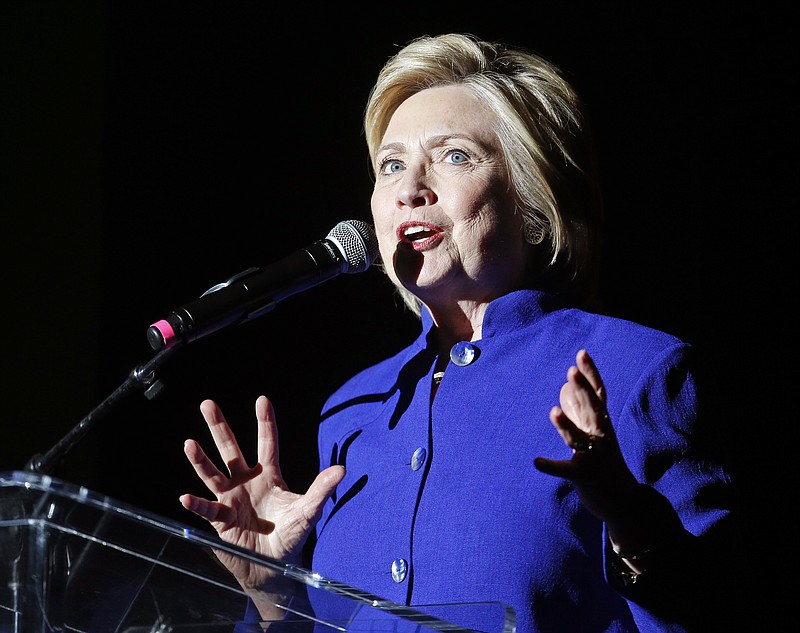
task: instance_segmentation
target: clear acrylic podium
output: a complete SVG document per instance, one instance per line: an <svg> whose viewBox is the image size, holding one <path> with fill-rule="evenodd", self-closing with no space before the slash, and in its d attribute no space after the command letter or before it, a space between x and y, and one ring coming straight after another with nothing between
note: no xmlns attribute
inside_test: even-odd
<svg viewBox="0 0 800 633"><path fill-rule="evenodd" d="M0 473L0 633L74 632L79 633L260 632L268 629L273 633L367 631L394 633L425 633L435 631L515 633L514 611L500 603L484 603L404 607L319 575L302 568L286 564L228 545L211 533L200 531L118 502L78 486L45 475L18 471ZM218 560L217 553L240 557L271 570L280 581L282 598L277 602L269 593L248 597ZM279 615L266 621L244 616L256 603L272 607Z"/></svg>

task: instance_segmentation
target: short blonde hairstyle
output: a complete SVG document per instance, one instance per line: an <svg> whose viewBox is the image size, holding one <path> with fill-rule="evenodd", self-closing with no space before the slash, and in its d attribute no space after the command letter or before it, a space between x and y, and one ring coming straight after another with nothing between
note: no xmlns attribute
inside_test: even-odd
<svg viewBox="0 0 800 633"><path fill-rule="evenodd" d="M537 249L547 255L529 273L530 286L563 294L582 307L592 307L596 298L598 276L602 206L590 135L578 95L559 69L544 58L521 49L512 49L502 44L486 42L468 34L445 34L414 39L388 60L381 70L369 97L364 118L364 127L371 163L374 169L376 152L392 116L401 103L411 96L428 88L455 84L465 86L497 113L499 122L497 130L518 211L522 213L526 231L544 238ZM415 314L420 315L421 302L406 289L397 288L405 303Z"/></svg>

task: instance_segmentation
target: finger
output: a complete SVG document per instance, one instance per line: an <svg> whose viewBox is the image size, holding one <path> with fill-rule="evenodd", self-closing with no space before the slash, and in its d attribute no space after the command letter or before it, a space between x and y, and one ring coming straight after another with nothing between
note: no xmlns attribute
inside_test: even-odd
<svg viewBox="0 0 800 633"><path fill-rule="evenodd" d="M559 397L560 407L572 423L584 433L594 433L596 429L596 409L601 406L593 391L577 367L573 366L567 371L567 381L562 387Z"/></svg>
<svg viewBox="0 0 800 633"><path fill-rule="evenodd" d="M185 494L178 498L184 508L213 523L219 522L225 524L229 509L224 505L220 503L211 501L189 494Z"/></svg>
<svg viewBox="0 0 800 633"><path fill-rule="evenodd" d="M575 388L573 383L569 381L569 376L567 381L562 387L559 394L559 398L560 408L570 420L579 421L582 416L578 399L576 397L574 392Z"/></svg>
<svg viewBox="0 0 800 633"><path fill-rule="evenodd" d="M192 465L196 473L210 491L218 496L229 488L229 479L213 463L207 456L200 445L195 440L187 440L184 444L184 452Z"/></svg>
<svg viewBox="0 0 800 633"><path fill-rule="evenodd" d="M258 427L257 455L259 463L273 468L279 470L279 448L277 423L274 408L270 400L262 395L256 401L255 408Z"/></svg>
<svg viewBox="0 0 800 633"><path fill-rule="evenodd" d="M571 419L586 433L593 435L603 435L602 423L606 416L605 404L603 403L585 374L578 367L572 366L568 371L568 382L562 390L562 396Z"/></svg>
<svg viewBox="0 0 800 633"><path fill-rule="evenodd" d="M567 445L569 445L576 432L575 426L560 406L555 406L551 408L549 415L549 419Z"/></svg>
<svg viewBox="0 0 800 633"><path fill-rule="evenodd" d="M540 457L534 458L534 466L541 472L548 475L564 478L570 480L577 479L577 468L580 466L573 460L556 460Z"/></svg>
<svg viewBox="0 0 800 633"><path fill-rule="evenodd" d="M606 404L606 392L604 384L599 372L593 360L586 350L580 350L576 356L576 360L577 366L583 374L602 403Z"/></svg>
<svg viewBox="0 0 800 633"><path fill-rule="evenodd" d="M599 446L608 446L604 441L609 439L610 435L606 435L593 433L589 433L573 423L560 408L556 406L551 409L550 414L550 420L557 430L567 446L572 449L574 455L573 460L580 455L581 457L593 449L596 451Z"/></svg>
<svg viewBox="0 0 800 633"><path fill-rule="evenodd" d="M232 476L242 469L246 469L246 463L235 437L224 415L218 405L213 400L206 400L201 403L200 410L208 426L220 455Z"/></svg>
<svg viewBox="0 0 800 633"><path fill-rule="evenodd" d="M568 447L573 448L581 445L586 442L587 433L576 425L564 411L561 407L555 406L551 410L549 416L551 422Z"/></svg>
<svg viewBox="0 0 800 633"><path fill-rule="evenodd" d="M324 504L333 493L335 489L345 476L345 468L339 465L335 465L325 469L319 473L308 489L304 497L305 513L309 520L313 523L320 518Z"/></svg>

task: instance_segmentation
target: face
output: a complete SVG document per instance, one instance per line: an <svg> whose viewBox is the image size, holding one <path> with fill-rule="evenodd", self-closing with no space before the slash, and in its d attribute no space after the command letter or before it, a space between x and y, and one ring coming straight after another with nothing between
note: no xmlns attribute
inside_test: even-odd
<svg viewBox="0 0 800 633"><path fill-rule="evenodd" d="M487 302L520 286L524 275L527 248L522 235L522 218L515 210L508 177L495 129L498 117L463 85L425 89L404 101L392 117L376 155L376 181L371 202L373 218L383 261L392 281L412 292L429 307L446 307L454 302Z"/></svg>

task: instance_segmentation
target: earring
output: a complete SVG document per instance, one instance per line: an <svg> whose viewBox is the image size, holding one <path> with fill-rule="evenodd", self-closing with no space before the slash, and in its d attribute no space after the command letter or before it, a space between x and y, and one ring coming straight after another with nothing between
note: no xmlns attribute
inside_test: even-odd
<svg viewBox="0 0 800 633"><path fill-rule="evenodd" d="M523 229L523 235L526 242L532 245L538 245L544 240L545 232L543 228L534 224L531 222L525 222Z"/></svg>

